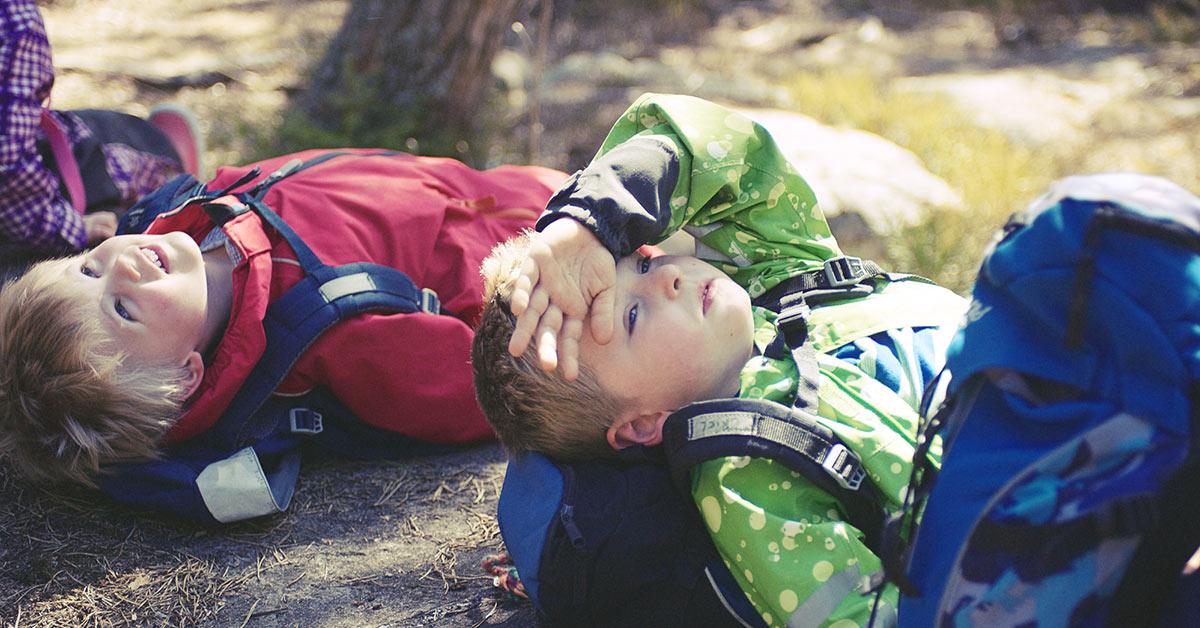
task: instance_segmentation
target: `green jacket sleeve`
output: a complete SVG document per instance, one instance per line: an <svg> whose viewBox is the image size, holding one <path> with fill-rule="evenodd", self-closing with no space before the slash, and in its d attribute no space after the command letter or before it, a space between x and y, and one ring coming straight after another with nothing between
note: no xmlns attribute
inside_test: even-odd
<svg viewBox="0 0 1200 628"><path fill-rule="evenodd" d="M687 96L646 94L633 103L612 128L593 163L571 179L550 203L538 227L566 214L590 226L617 257L628 254L641 244L658 241L682 228L703 243L701 257L710 260L756 297L792 274L820 267L822 261L841 254L810 187L788 162L766 130L743 115L716 104Z"/></svg>

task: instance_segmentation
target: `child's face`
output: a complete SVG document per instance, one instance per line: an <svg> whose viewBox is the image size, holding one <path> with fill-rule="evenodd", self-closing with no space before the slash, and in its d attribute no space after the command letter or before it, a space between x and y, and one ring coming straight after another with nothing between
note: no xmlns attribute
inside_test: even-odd
<svg viewBox="0 0 1200 628"><path fill-rule="evenodd" d="M748 293L721 271L696 258L677 256L646 257L636 253L618 261L615 300L616 321L612 341L599 346L585 330L580 346L580 360L594 372L602 388L624 402L632 402L637 412L672 411L694 401L736 396L739 388L739 373L753 351L753 320Z"/></svg>
<svg viewBox="0 0 1200 628"><path fill-rule="evenodd" d="M127 235L109 238L90 251L53 263L62 265L62 279L73 294L93 305L95 316L114 344L135 358L147 361L164 360L181 365L192 352L201 351L207 300L207 288L204 263L198 245L185 234L176 232L163 235Z"/></svg>

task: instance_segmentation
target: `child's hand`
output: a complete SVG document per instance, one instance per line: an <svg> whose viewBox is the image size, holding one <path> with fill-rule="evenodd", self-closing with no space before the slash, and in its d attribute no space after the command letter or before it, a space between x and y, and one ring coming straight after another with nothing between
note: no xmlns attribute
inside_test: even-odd
<svg viewBox="0 0 1200 628"><path fill-rule="evenodd" d="M1184 575L1190 575L1200 570L1200 549L1198 549L1190 558L1185 565L1183 572Z"/></svg>
<svg viewBox="0 0 1200 628"><path fill-rule="evenodd" d="M115 235L118 222L116 214L109 211L98 211L83 216L87 243L92 244Z"/></svg>
<svg viewBox="0 0 1200 628"><path fill-rule="evenodd" d="M514 285L510 306L517 319L508 351L515 356L521 355L535 336L540 364L548 372L561 364L564 376L571 381L577 377L579 343L585 317L591 312L590 332L597 343L606 344L612 338L614 313L615 259L590 230L575 220L564 218L553 222L535 237L526 260Z"/></svg>

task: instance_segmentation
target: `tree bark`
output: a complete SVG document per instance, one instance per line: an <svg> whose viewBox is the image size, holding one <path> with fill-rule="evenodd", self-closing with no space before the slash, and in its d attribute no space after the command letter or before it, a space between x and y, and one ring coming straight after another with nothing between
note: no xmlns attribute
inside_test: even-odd
<svg viewBox="0 0 1200 628"><path fill-rule="evenodd" d="M463 156L464 142L471 142L483 132L487 117L481 115L493 83L490 65L525 0L352 0L341 28L314 73L301 107L314 125L344 135L357 144L370 144L373 138L407 141L408 147L422 153Z"/></svg>

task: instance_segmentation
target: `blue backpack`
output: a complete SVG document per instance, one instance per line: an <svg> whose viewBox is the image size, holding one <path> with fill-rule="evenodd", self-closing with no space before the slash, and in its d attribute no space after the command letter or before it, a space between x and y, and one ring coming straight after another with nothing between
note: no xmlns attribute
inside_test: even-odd
<svg viewBox="0 0 1200 628"><path fill-rule="evenodd" d="M1200 459L1196 455L1200 386L1200 199L1165 180L1130 173L1066 178L1003 227L982 263L967 319L949 350L946 367L953 376L946 404L922 427L921 446L928 448L939 434L946 450L940 473L926 465L914 469L908 514L888 523L885 563L901 590L900 627L1047 627L1156 626L1184 564L1200 543ZM913 514L925 510L915 531Z"/></svg>

